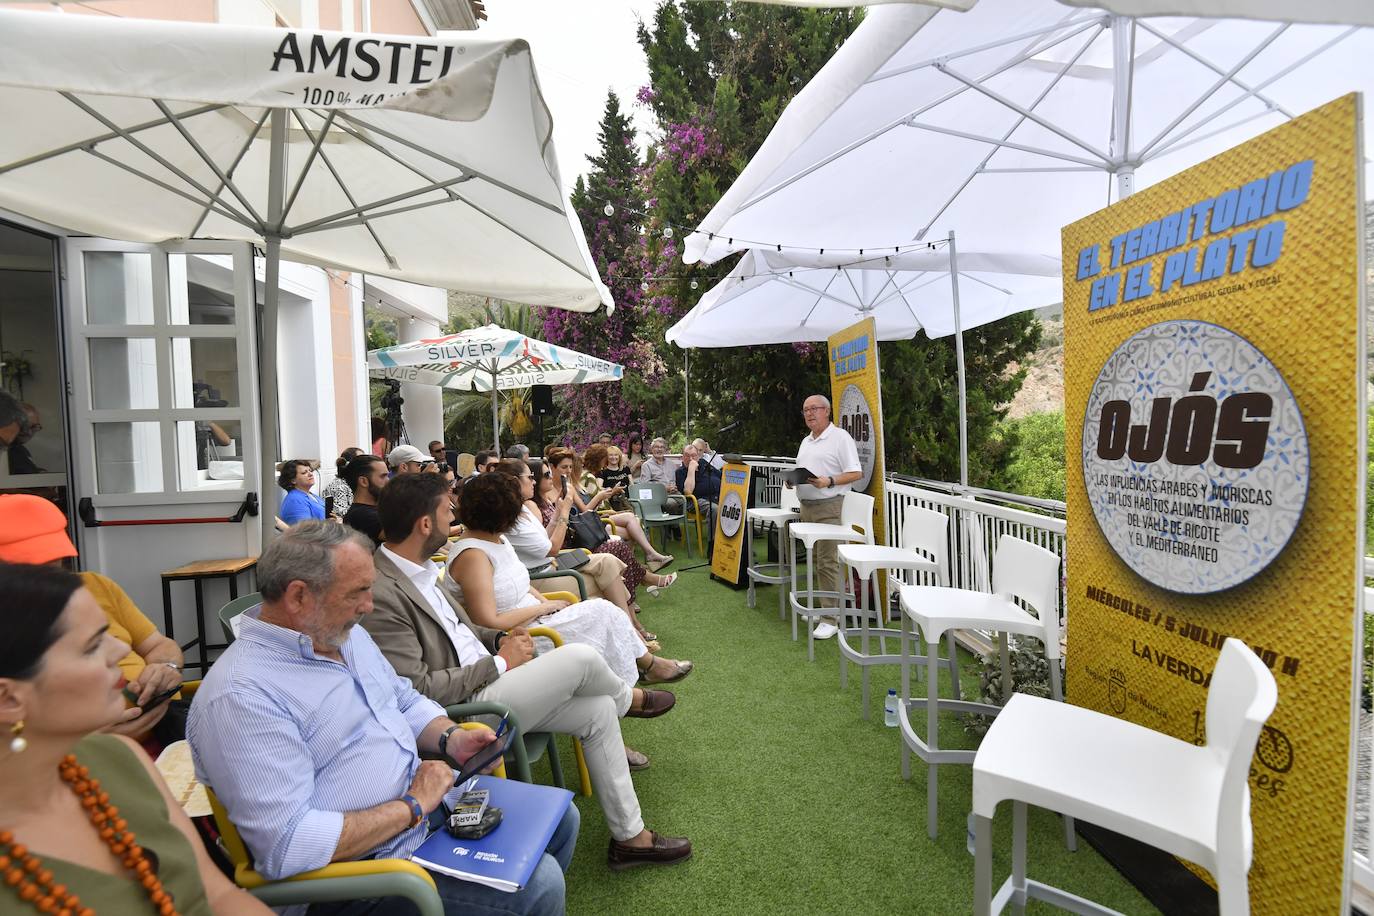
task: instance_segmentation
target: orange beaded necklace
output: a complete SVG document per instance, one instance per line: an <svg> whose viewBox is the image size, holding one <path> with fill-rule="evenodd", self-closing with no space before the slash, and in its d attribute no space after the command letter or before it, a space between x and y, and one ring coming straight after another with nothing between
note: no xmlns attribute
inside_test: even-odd
<svg viewBox="0 0 1374 916"><path fill-rule="evenodd" d="M159 916L175 916L176 912L171 895L164 889L144 851L135 841L135 836L110 800L108 793L101 790L99 780L91 777L88 767L78 764L74 755L67 755L59 765L59 774L78 796L91 821L111 851L142 885ZM13 833L0 830L0 871L5 885L13 889L21 900L32 903L38 911L59 916L95 916L94 909L82 905L78 897L61 884L53 884L54 875L24 845L15 843Z"/></svg>

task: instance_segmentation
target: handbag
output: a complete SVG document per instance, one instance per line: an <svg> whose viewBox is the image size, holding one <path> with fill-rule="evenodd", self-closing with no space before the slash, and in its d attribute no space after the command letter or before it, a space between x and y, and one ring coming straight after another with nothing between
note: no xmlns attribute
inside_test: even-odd
<svg viewBox="0 0 1374 916"><path fill-rule="evenodd" d="M581 550L559 553L553 566L559 570L574 570L579 569L584 566L589 562L589 555Z"/></svg>
<svg viewBox="0 0 1374 916"><path fill-rule="evenodd" d="M570 518L569 527L574 546L594 550L610 539L604 523L596 513L579 511Z"/></svg>

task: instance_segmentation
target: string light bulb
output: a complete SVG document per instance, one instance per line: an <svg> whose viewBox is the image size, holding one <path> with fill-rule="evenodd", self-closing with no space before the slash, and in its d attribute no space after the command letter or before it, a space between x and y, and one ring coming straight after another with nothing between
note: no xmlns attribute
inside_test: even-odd
<svg viewBox="0 0 1374 916"><path fill-rule="evenodd" d="M698 289L699 285L698 281L695 279L690 280L690 288L694 290Z"/></svg>
<svg viewBox="0 0 1374 916"><path fill-rule="evenodd" d="M647 231L646 227L642 223L638 228L638 235L642 236L646 235Z"/></svg>
<svg viewBox="0 0 1374 916"><path fill-rule="evenodd" d="M673 228L670 226L665 226L662 232L663 237L667 239L673 238L674 232Z"/></svg>
<svg viewBox="0 0 1374 916"><path fill-rule="evenodd" d="M643 280L640 285L641 290L647 292L649 289L649 283L647 280Z"/></svg>
<svg viewBox="0 0 1374 916"><path fill-rule="evenodd" d="M607 203L603 208L603 212L605 216L610 217L614 215L615 211L615 207L611 203Z"/></svg>

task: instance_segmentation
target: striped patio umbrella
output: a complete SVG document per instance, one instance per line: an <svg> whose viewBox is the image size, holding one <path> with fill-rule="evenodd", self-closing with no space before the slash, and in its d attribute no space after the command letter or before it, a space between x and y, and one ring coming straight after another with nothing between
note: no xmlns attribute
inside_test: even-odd
<svg viewBox="0 0 1374 916"><path fill-rule="evenodd" d="M462 390L491 391L493 418L493 443L499 451L498 391L541 385L558 385L621 380L624 369L621 365L529 337L495 325L491 324L446 336L368 351L368 366L371 377Z"/></svg>

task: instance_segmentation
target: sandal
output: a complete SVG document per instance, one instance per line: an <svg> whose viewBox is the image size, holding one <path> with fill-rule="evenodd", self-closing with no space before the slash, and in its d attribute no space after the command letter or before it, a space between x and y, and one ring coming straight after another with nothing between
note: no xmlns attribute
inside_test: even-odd
<svg viewBox="0 0 1374 916"><path fill-rule="evenodd" d="M656 634L648 631L641 631L639 634L640 638L647 643L648 642L657 641L658 638Z"/></svg>
<svg viewBox="0 0 1374 916"><path fill-rule="evenodd" d="M650 585L645 588L646 592L655 598L660 597L660 591L674 584L678 577L678 573L671 573L666 577L664 582L660 585Z"/></svg>
<svg viewBox="0 0 1374 916"><path fill-rule="evenodd" d="M674 562L675 558L670 555L662 555L660 559L647 562L647 568L652 572L656 572L661 569Z"/></svg>
<svg viewBox="0 0 1374 916"><path fill-rule="evenodd" d="M643 640L646 647L646 650L653 654L660 652L662 648L659 642L656 640Z"/></svg>
<svg viewBox="0 0 1374 916"><path fill-rule="evenodd" d="M628 767L630 771L638 771L646 769L650 766L650 759L644 754L627 746L625 749Z"/></svg>
<svg viewBox="0 0 1374 916"><path fill-rule="evenodd" d="M655 663L660 661L673 666L672 673L666 676L654 676L650 673L653 669L653 664L640 674L640 683L648 685L677 682L681 680L691 673L694 667L691 661L677 661L666 659L655 659Z"/></svg>

